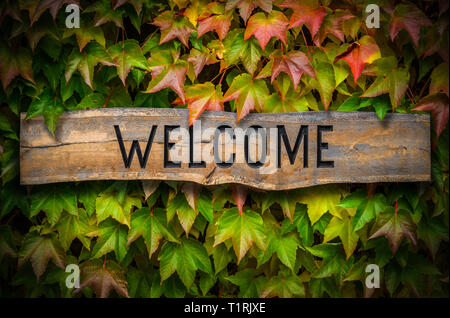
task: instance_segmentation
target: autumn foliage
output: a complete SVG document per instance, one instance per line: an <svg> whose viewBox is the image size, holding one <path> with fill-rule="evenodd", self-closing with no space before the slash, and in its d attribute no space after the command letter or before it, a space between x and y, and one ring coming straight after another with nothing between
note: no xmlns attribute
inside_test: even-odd
<svg viewBox="0 0 450 318"><path fill-rule="evenodd" d="M448 55L448 2L429 0L416 4L408 1L232 0L133 0L95 1L55 0L5 1L0 4L0 105L0 296L5 297L118 297L198 297L448 297L448 220L449 216L448 141L449 92ZM250 112L373 111L383 120L387 112L432 114L432 182L367 185L355 184L329 185L285 191L262 191L235 184L212 187L171 181L83 182L24 187L19 185L19 114L25 111L27 119L42 115L50 132L54 135L60 115L69 110L81 110L102 107L188 107L190 125L205 111L236 111L238 122ZM376 264L381 268L381 289L368 289L365 285L365 265ZM79 264L81 271L81 286L76 290L66 288L66 264ZM67 28L65 6L72 3L80 5L80 28ZM375 1L380 7L380 28L369 28L366 23L366 7Z"/></svg>

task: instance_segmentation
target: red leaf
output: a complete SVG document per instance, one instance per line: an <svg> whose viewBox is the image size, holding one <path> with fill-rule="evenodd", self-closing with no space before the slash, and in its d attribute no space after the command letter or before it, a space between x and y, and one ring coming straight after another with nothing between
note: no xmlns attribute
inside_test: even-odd
<svg viewBox="0 0 450 318"><path fill-rule="evenodd" d="M149 61L149 68L151 71L152 79L146 91L148 93L153 93L168 87L172 88L178 95L184 104L185 100L185 94L183 88L188 66L187 62L178 58L178 54L172 53L165 51L161 51L152 55Z"/></svg>
<svg viewBox="0 0 450 318"><path fill-rule="evenodd" d="M434 129L436 133L437 139L444 130L449 120L449 98L444 94L439 93L435 94L429 95L420 100L415 108L411 109L417 111L432 111L433 123Z"/></svg>
<svg viewBox="0 0 450 318"><path fill-rule="evenodd" d="M245 203L247 194L247 187L243 185L237 184L231 184L230 186L232 191L232 195L239 210L239 212L241 215L243 211L243 207Z"/></svg>
<svg viewBox="0 0 450 318"><path fill-rule="evenodd" d="M301 77L304 72L315 79L315 73L313 68L307 57L303 52L297 51L291 51L284 55L281 51L277 51L272 54L273 62L271 80L272 83L278 75L282 72L284 72L289 75L294 85L294 89L296 90Z"/></svg>
<svg viewBox="0 0 450 318"><path fill-rule="evenodd" d="M363 36L359 42L355 42L347 48L346 52L340 55L335 58L334 63L341 59L346 61L349 65L351 69L352 74L354 78L354 82L356 83L363 70L365 65L371 63L375 60L381 57L380 50L378 46L373 38L369 36Z"/></svg>
<svg viewBox="0 0 450 318"><path fill-rule="evenodd" d="M228 0L225 7L225 10L228 11L236 7L240 8L239 9L239 12L244 22L246 22L254 9L258 7L265 11L265 12L270 13L272 9L272 0Z"/></svg>
<svg viewBox="0 0 450 318"><path fill-rule="evenodd" d="M198 34L197 38L210 31L215 30L221 41L225 38L229 30L231 23L231 15L213 15L213 16L203 19L199 21L198 30L197 29Z"/></svg>
<svg viewBox="0 0 450 318"><path fill-rule="evenodd" d="M337 37L341 42L345 42L345 37L343 29L342 31L342 26L343 22L349 19L355 17L352 14L342 10L336 10L333 15L329 15L325 18L323 23L319 31L314 38L314 42L318 47L323 42L327 34L331 34Z"/></svg>
<svg viewBox="0 0 450 318"><path fill-rule="evenodd" d="M433 24L431 22L420 9L419 9L414 5L409 3L407 4L399 4L395 9L390 21L389 30L390 36L392 41L393 41L402 28L406 29L410 35L416 47L418 46L420 31L421 26L430 26Z"/></svg>
<svg viewBox="0 0 450 318"><path fill-rule="evenodd" d="M314 38L319 30L324 18L328 14L323 6L317 7L312 7L302 3L296 0L287 0L279 6L281 7L290 8L294 11L291 17L290 21L289 28L293 28L301 25L306 24L313 38Z"/></svg>
<svg viewBox="0 0 450 318"><path fill-rule="evenodd" d="M244 38L246 40L250 38L253 34L255 36L264 51L266 45L272 37L279 38L286 46L286 27L289 23L287 19L283 13L279 11L273 11L267 16L261 12L257 13L252 16L248 22L247 27L245 31Z"/></svg>
<svg viewBox="0 0 450 318"><path fill-rule="evenodd" d="M223 111L224 109L221 85L218 85L216 89L211 82L209 82L202 84L197 84L188 88L186 91L186 103L188 104L189 112L189 125L192 125L197 118L206 110L215 111Z"/></svg>
<svg viewBox="0 0 450 318"><path fill-rule="evenodd" d="M198 76L206 64L207 65L213 64L218 62L214 55L207 52L202 52L196 49L192 49L189 56L188 61L192 63L194 67L195 76L198 77Z"/></svg>
<svg viewBox="0 0 450 318"><path fill-rule="evenodd" d="M152 24L161 28L161 34L160 45L171 40L177 38L187 47L189 47L188 43L189 35L195 31L190 22L184 16L180 16L176 17L174 13L170 11L165 11L155 18Z"/></svg>

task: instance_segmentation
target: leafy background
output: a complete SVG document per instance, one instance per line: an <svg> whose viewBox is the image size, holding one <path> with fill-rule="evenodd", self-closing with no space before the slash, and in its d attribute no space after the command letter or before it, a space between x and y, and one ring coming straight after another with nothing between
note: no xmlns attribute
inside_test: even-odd
<svg viewBox="0 0 450 318"><path fill-rule="evenodd" d="M233 0L213 2L198 0L153 1L148 0L112 1L24 0L0 3L0 104L1 211L0 216L0 295L4 297L118 297L260 297L448 297L448 157L448 1L378 1L381 13L380 28L367 29L365 8L371 1L311 1ZM137 181L121 182L82 182L25 187L19 185L19 113L25 111L28 119L42 114L52 134L63 111L100 107L189 107L191 123L205 110L237 111L238 121L249 112L284 112L328 110L351 111L375 111L382 121L387 112L416 113L431 111L433 123L432 183L330 185L279 192L263 192L233 184L208 188L190 183ZM79 264L82 272L79 291L65 288L65 264ZM81 29L65 28L65 6L71 2L81 5ZM372 263L381 266L381 289L365 288L365 266Z"/></svg>

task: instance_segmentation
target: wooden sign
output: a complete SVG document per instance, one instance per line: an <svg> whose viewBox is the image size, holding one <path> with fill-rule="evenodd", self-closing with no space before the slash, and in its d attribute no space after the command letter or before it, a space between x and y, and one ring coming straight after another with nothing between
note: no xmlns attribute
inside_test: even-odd
<svg viewBox="0 0 450 318"><path fill-rule="evenodd" d="M191 181L206 185L237 183L268 190L279 190L331 183L361 183L384 182L429 181L431 172L430 115L388 114L382 122L375 113L363 112L316 112L249 114L237 124L235 113L223 112L204 112L194 126L188 127L188 109L132 108L106 108L80 111L68 111L61 116L54 137L47 129L42 116L25 121L25 114L21 114L20 143L20 182L27 185L71 181L118 179L147 179Z"/></svg>

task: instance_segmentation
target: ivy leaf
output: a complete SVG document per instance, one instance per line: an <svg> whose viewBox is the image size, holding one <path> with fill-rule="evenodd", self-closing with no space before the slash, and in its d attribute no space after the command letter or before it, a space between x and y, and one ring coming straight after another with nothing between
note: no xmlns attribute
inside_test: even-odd
<svg viewBox="0 0 450 318"><path fill-rule="evenodd" d="M429 91L430 95L434 93L445 93L448 97L449 95L449 77L448 64L444 63L442 63L435 68L434 68L430 76L431 80Z"/></svg>
<svg viewBox="0 0 450 318"><path fill-rule="evenodd" d="M40 96L32 101L28 109L25 119L30 119L39 115L43 115L46 125L49 130L54 137L57 124L59 118L65 110L65 109L59 98L53 95L50 89L45 89Z"/></svg>
<svg viewBox="0 0 450 318"><path fill-rule="evenodd" d="M32 22L37 21L42 13L46 11L45 10L49 9L50 13L55 21L58 12L64 4L75 4L79 6L79 1L75 0L41 0L38 5L37 5L35 10L31 19Z"/></svg>
<svg viewBox="0 0 450 318"><path fill-rule="evenodd" d="M85 9L84 8L84 12L95 12L95 15L93 19L95 28L105 23L110 22L114 23L117 27L123 29L122 16L124 14L124 10L121 8L116 8L112 9L110 1L102 0L104 1L98 1L94 3Z"/></svg>
<svg viewBox="0 0 450 318"><path fill-rule="evenodd" d="M223 42L224 50L223 54L225 67L236 64L241 61L248 72L253 75L257 68L258 63L262 55L262 50L256 39L252 38L244 41L244 33L242 29L238 29L230 32Z"/></svg>
<svg viewBox="0 0 450 318"><path fill-rule="evenodd" d="M154 209L142 208L132 213L131 228L128 234L127 241L127 247L138 238L142 236L147 247L147 250L150 258L157 249L161 240L163 237L172 242L180 243L172 229L172 228L168 226L166 216L165 210L158 208Z"/></svg>
<svg viewBox="0 0 450 318"><path fill-rule="evenodd" d="M295 225L304 245L306 246L310 246L314 243L313 228L311 227L311 223L308 217L307 210L307 205L298 205L294 214L293 225Z"/></svg>
<svg viewBox="0 0 450 318"><path fill-rule="evenodd" d="M57 266L64 269L65 265L65 253L56 236L56 234L44 235L39 235L36 233L28 233L25 237L20 251L18 255L18 267L21 267L26 261L30 260L38 283L40 278L45 271L50 260Z"/></svg>
<svg viewBox="0 0 450 318"><path fill-rule="evenodd" d="M408 87L410 75L407 69L403 68L398 68L391 71L385 78L380 77L375 80L373 84L367 89L361 97L373 97L378 96L382 94L389 93L390 98L393 110L399 105Z"/></svg>
<svg viewBox="0 0 450 318"><path fill-rule="evenodd" d="M343 245L346 255L347 261L353 253L357 245L359 238L358 234L354 231L352 223L352 218L347 215L342 219L338 217L334 216L328 225L325 230L323 243L326 243L330 241L339 236Z"/></svg>
<svg viewBox="0 0 450 318"><path fill-rule="evenodd" d="M194 182L184 182L182 185L181 189L182 191L185 195L187 202L188 202L192 209L197 210L196 205L202 189L202 185L198 184Z"/></svg>
<svg viewBox="0 0 450 318"><path fill-rule="evenodd" d="M64 210L77 217L78 211L76 195L72 187L66 184L62 184L60 185L49 185L43 186L31 196L31 206L30 215L31 217L37 215L41 210L45 212L49 221L52 226L58 223L62 212Z"/></svg>
<svg viewBox="0 0 450 318"><path fill-rule="evenodd" d="M333 94L336 87L335 74L333 66L327 62L318 62L315 69L317 76L317 84L314 79L312 82L319 92L322 103L326 111L327 111L330 104L332 100Z"/></svg>
<svg viewBox="0 0 450 318"><path fill-rule="evenodd" d="M206 250L201 243L195 240L186 238L181 238L181 244L166 242L163 246L159 255L161 280L162 282L167 279L176 271L184 285L189 289L194 282L196 271L200 270L208 274L213 275L213 272L210 260Z"/></svg>
<svg viewBox="0 0 450 318"><path fill-rule="evenodd" d="M309 188L300 189L297 195L297 202L299 202L307 205L307 210L312 226L327 212L335 216L341 217L341 212L335 207L340 201L341 197L341 193L338 187L332 186L321 186Z"/></svg>
<svg viewBox="0 0 450 318"><path fill-rule="evenodd" d="M266 249L266 236L264 232L263 220L260 215L250 210L240 213L237 208L232 208L225 211L216 224L218 226L213 247L231 238L232 240L233 247L239 263L253 244L255 242L259 249L264 250Z"/></svg>
<svg viewBox="0 0 450 318"><path fill-rule="evenodd" d="M96 243L92 250L92 258L98 258L110 252L114 251L114 252L119 263L124 260L127 253L127 228L121 224L111 219L107 219L99 225L97 229L92 233L89 234L92 236L99 236Z"/></svg>
<svg viewBox="0 0 450 318"><path fill-rule="evenodd" d="M374 225L374 229L378 229L376 231L372 230L372 235L368 238L371 239L381 236L385 236L387 238L393 254L397 252L403 237L407 237L413 245L417 245L416 236L416 231L414 223L408 214L405 210L396 211L396 209L389 207L385 212L381 214L377 217L376 224Z"/></svg>
<svg viewBox="0 0 450 318"><path fill-rule="evenodd" d="M146 60L137 41L128 39L122 43L118 43L108 49L108 51L117 67L117 73L122 82L125 87L126 85L125 81L132 67L136 67L144 70L148 70L148 65Z"/></svg>
<svg viewBox="0 0 450 318"><path fill-rule="evenodd" d="M380 50L374 39L370 36L365 35L359 41L354 43L350 45L344 53L339 55L335 58L334 63L342 59L348 63L351 69L355 84L362 72L366 64L370 64L377 59L381 58Z"/></svg>
<svg viewBox="0 0 450 318"><path fill-rule="evenodd" d="M0 48L0 79L2 83L4 92L11 82L16 76L21 75L25 79L33 83L35 83L33 79L32 60L31 53L26 49L22 47L15 49L9 48L8 46L2 45Z"/></svg>
<svg viewBox="0 0 450 318"><path fill-rule="evenodd" d="M141 206L141 201L139 197L135 195L130 195L127 193L126 186L122 186L117 184L113 184L112 186L107 189L98 196L96 200L96 205L97 225L101 222L111 216L111 217L119 222L119 223L127 225L130 228L131 211L133 206L140 208Z"/></svg>
<svg viewBox="0 0 450 318"><path fill-rule="evenodd" d="M296 200L295 196L291 195L285 191L272 191L263 197L262 202L262 213L275 203L278 203L282 208L284 215L292 221L293 219L294 213L296 206Z"/></svg>
<svg viewBox="0 0 450 318"><path fill-rule="evenodd" d="M226 102L232 100L236 100L237 118L237 123L251 111L255 109L259 112L263 111L263 106L265 101L269 95L269 91L264 80L261 79L253 80L250 74L241 74L235 78L225 95L223 101Z"/></svg>
<svg viewBox="0 0 450 318"><path fill-rule="evenodd" d="M152 78L145 93L154 93L168 87L172 88L178 95L185 104L185 95L183 87L186 76L188 65L186 61L179 59L179 53L174 53L170 51L159 51L152 55L149 62L149 69L151 70Z"/></svg>
<svg viewBox="0 0 450 318"><path fill-rule="evenodd" d="M304 297L305 295L305 291L303 283L299 278L299 277L292 273L288 274L280 271L278 275L267 281L267 282L262 289L259 297L264 298L277 297L281 298Z"/></svg>
<svg viewBox="0 0 450 318"><path fill-rule="evenodd" d="M80 265L81 276L80 280L81 282L80 287L74 291L77 292L88 286L92 287L97 297L104 298L108 297L112 289L113 289L120 295L128 298L128 284L123 269L115 262L108 260L104 263L98 259L93 259L85 262Z"/></svg>
<svg viewBox="0 0 450 318"><path fill-rule="evenodd" d="M276 79L281 72L288 74L291 79L294 86L294 90L297 90L297 87L303 73L305 73L311 77L316 78L314 70L310 62L307 57L303 52L297 51L291 51L284 55L279 49L272 54L273 63L271 71L271 84Z"/></svg>
<svg viewBox="0 0 450 318"><path fill-rule="evenodd" d="M259 297L262 288L267 280L263 275L259 275L258 271L252 268L247 268L238 272L232 276L228 276L226 279L235 285L239 286L239 297L248 298L254 298Z"/></svg>
<svg viewBox="0 0 450 318"><path fill-rule="evenodd" d="M258 267L262 264L269 260L272 255L276 252L279 260L286 266L294 272L294 268L296 260L296 253L299 243L297 235L293 232L286 234L281 235L279 231L273 228L273 227L278 225L269 225L271 228L269 234L267 238L268 245L265 251L259 251L257 259L258 263Z"/></svg>
<svg viewBox="0 0 450 318"><path fill-rule="evenodd" d="M20 209L24 213L28 214L29 209L29 205L26 193L24 188L17 185L12 182L8 182L5 186L2 187L0 195L0 219L8 214L16 207Z"/></svg>
<svg viewBox="0 0 450 318"><path fill-rule="evenodd" d="M264 112L269 113L297 112L308 111L308 104L305 98L301 97L299 99L299 95L290 90L287 96L283 99L278 93L274 93L268 97L264 104Z"/></svg>
<svg viewBox="0 0 450 318"><path fill-rule="evenodd" d="M88 45L82 52L78 52L75 48L69 56L68 59L65 72L66 85L68 84L75 70L79 69L78 70L82 76L85 82L92 90L94 89L93 85L94 83L93 79L94 75L94 67L99 63L109 66L115 65L110 56L103 47L98 44L97 42L93 42Z"/></svg>
<svg viewBox="0 0 450 318"><path fill-rule="evenodd" d="M211 82L209 82L202 84L197 84L193 86L188 87L186 91L186 102L188 106L189 112L189 125L191 126L205 110L214 111L223 111L224 109L222 91L220 83L216 88Z"/></svg>
<svg viewBox="0 0 450 318"><path fill-rule="evenodd" d="M433 119L433 126L436 133L437 139L441 135L445 128L448 122L449 118L449 98L443 94L439 93L426 96L419 101L416 107L412 108L412 110L419 111L431 111Z"/></svg>
<svg viewBox="0 0 450 318"><path fill-rule="evenodd" d="M418 238L424 241L432 256L434 261L440 245L442 240L449 241L449 234L448 229L444 226L439 218L435 217L429 220L423 220L418 224L417 234Z"/></svg>
<svg viewBox="0 0 450 318"><path fill-rule="evenodd" d="M342 42L345 42L345 37L343 29L343 23L348 20L355 17L351 13L344 10L337 9L331 15L327 15L323 21L320 28L318 33L314 37L313 39L316 45L320 47L321 43L325 40L327 34L332 34Z"/></svg>
<svg viewBox="0 0 450 318"><path fill-rule="evenodd" d="M272 0L228 0L225 7L226 12L238 6L240 15L246 23L254 9L258 7L265 11L265 12L270 13L272 9Z"/></svg>
<svg viewBox="0 0 450 318"><path fill-rule="evenodd" d="M327 14L326 9L322 6L313 5L313 1L307 2L308 1L302 2L304 3L294 0L288 0L279 5L282 7L293 9L293 13L290 20L289 28L293 28L306 24L313 38L314 38L319 30L324 18Z"/></svg>
<svg viewBox="0 0 450 318"><path fill-rule="evenodd" d="M59 239L64 250L66 251L70 248L72 241L76 238L78 238L85 248L89 250L90 248L90 240L86 235L88 231L89 226L89 222L87 214L85 210L80 208L78 211L78 215L68 214L70 213L64 213L55 227L59 234Z"/></svg>
<svg viewBox="0 0 450 318"><path fill-rule="evenodd" d="M7 256L13 258L17 258L17 254L15 245L13 239L13 235L10 226L6 225L0 225L0 262L3 262L4 258L4 256Z"/></svg>
<svg viewBox="0 0 450 318"><path fill-rule="evenodd" d="M380 193L377 193L369 197L366 190L363 189L356 191L344 198L338 205L339 206L345 208L357 208L356 212L353 219L353 227L355 231L359 230L366 224L372 220L381 212L386 208L387 201L384 195Z"/></svg>
<svg viewBox="0 0 450 318"><path fill-rule="evenodd" d="M410 3L400 4L396 6L392 16L391 17L389 25L389 32L392 42L395 38L397 36L401 29L406 29L410 35L416 47L420 46L419 45L419 41L420 31L421 26L431 26L432 24L425 14L420 10L414 4Z"/></svg>
<svg viewBox="0 0 450 318"><path fill-rule="evenodd" d="M189 47L188 40L189 42L189 36L192 32L196 32L194 28L187 18L183 16L177 16L176 18L174 12L170 11L165 11L158 16L153 20L152 24L160 27L161 31L160 45L173 39L177 38L187 47Z"/></svg>
<svg viewBox="0 0 450 318"><path fill-rule="evenodd" d="M247 24L244 36L245 40L249 39L253 34L257 40L264 51L267 44L272 37L279 39L286 45L286 27L289 23L286 17L281 11L277 11L273 10L270 14L267 15L261 12L254 14L250 19Z"/></svg>
<svg viewBox="0 0 450 318"><path fill-rule="evenodd" d="M198 76L203 69L205 65L209 65L217 63L219 61L215 58L214 54L211 54L208 50L204 51L200 51L194 48L193 48L190 53L189 55L188 62L192 63L194 67L195 76L198 77Z"/></svg>
<svg viewBox="0 0 450 318"><path fill-rule="evenodd" d="M200 20L198 22L197 38L201 37L201 36L210 31L215 30L220 40L223 41L228 33L231 23L232 15L228 14L216 14Z"/></svg>
<svg viewBox="0 0 450 318"><path fill-rule="evenodd" d="M240 214L241 212L242 214L244 204L245 204L246 199L248 190L246 186L238 184L231 184L230 187L232 191L232 196L235 203L238 208Z"/></svg>
<svg viewBox="0 0 450 318"><path fill-rule="evenodd" d="M175 198L170 201L167 207L167 219L170 220L172 219L174 214L176 213L182 227L187 235L188 235L191 229L192 225L193 225L198 214L198 212L191 207L188 202L182 194L178 194Z"/></svg>
<svg viewBox="0 0 450 318"><path fill-rule="evenodd" d="M86 45L91 41L95 41L103 47L105 47L105 39L104 34L102 28L96 27L83 27L79 28L65 28L63 35L63 39L71 36L75 35L77 40L80 53Z"/></svg>

